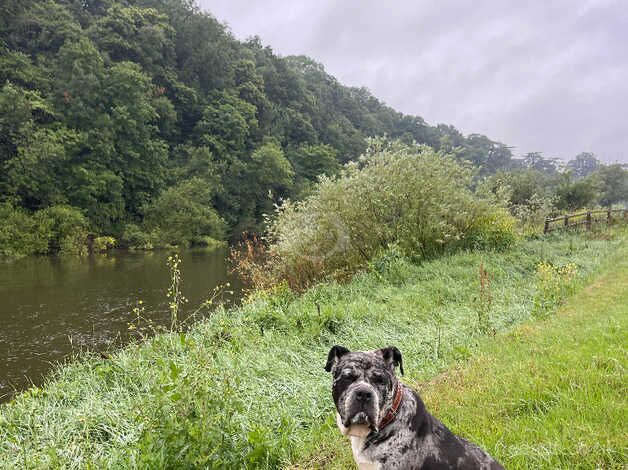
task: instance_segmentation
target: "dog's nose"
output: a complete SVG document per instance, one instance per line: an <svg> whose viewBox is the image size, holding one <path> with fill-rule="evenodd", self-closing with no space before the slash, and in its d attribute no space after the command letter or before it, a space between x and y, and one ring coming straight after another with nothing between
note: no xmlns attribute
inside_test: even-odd
<svg viewBox="0 0 628 470"><path fill-rule="evenodd" d="M356 392L356 400L362 402L367 403L371 401L372 400L372 396L371 392L362 390L360 390Z"/></svg>

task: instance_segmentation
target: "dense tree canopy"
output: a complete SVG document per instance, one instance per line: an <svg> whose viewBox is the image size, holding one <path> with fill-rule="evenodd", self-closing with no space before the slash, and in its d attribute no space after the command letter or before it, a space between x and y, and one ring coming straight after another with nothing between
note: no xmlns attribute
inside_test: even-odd
<svg viewBox="0 0 628 470"><path fill-rule="evenodd" d="M547 174L556 172L555 161L530 153L521 164L513 158L509 147L478 134L465 136L449 125L429 126L421 117L402 115L379 101L366 89L343 86L318 63L304 56L280 57L257 38L238 42L223 24L188 0L4 0L0 6L0 203L29 215L55 206L69 208L85 218L89 233L121 236L125 233L154 232L174 243L214 237L236 236L243 230L258 230L264 214L283 197L298 198L309 192L319 176L337 174L342 164L352 161L366 150L366 137L384 135L407 143L416 142L448 153L475 166L479 177L522 166ZM577 176L588 176L594 162L584 153L573 166ZM615 185L605 201L622 200L621 185ZM208 221L193 231L183 226L207 215ZM186 212L169 218L164 211Z"/></svg>

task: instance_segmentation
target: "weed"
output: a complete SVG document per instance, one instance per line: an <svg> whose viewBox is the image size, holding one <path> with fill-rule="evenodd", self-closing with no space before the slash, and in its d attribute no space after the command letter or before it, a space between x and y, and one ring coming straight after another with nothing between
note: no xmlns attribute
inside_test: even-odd
<svg viewBox="0 0 628 470"><path fill-rule="evenodd" d="M486 333L490 332L495 333L495 329L491 326L490 315L493 305L493 295L491 289L491 278L482 261L479 268L479 290L474 302L474 306L477 313L477 318L478 330L482 333Z"/></svg>
<svg viewBox="0 0 628 470"><path fill-rule="evenodd" d="M572 293L575 287L575 281L577 273L577 266L573 263L568 263L562 266L558 266L546 261L537 264L537 277L538 289L535 298L533 314L537 317L544 315L557 305L567 296Z"/></svg>

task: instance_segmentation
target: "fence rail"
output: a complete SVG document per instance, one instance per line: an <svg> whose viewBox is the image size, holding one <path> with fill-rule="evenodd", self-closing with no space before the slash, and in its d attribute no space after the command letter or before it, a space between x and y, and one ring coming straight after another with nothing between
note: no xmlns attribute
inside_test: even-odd
<svg viewBox="0 0 628 470"><path fill-rule="evenodd" d="M586 230L590 230L594 224L598 225L604 223L610 225L616 222L624 222L628 221L628 209L617 209L613 210L598 210L582 212L573 214L569 214L552 218L546 218L544 228L544 233L548 233L555 230L562 229L578 229L583 226Z"/></svg>

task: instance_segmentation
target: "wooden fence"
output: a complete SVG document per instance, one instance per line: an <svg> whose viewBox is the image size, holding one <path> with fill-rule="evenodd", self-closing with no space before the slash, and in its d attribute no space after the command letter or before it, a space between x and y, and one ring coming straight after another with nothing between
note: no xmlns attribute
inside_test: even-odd
<svg viewBox="0 0 628 470"><path fill-rule="evenodd" d="M605 224L610 225L616 222L624 222L628 221L628 209L617 209L613 210L597 210L565 215L553 218L546 218L544 228L544 233L548 233L555 230L562 229L572 229L577 230L583 227L587 230L591 229L593 225Z"/></svg>

